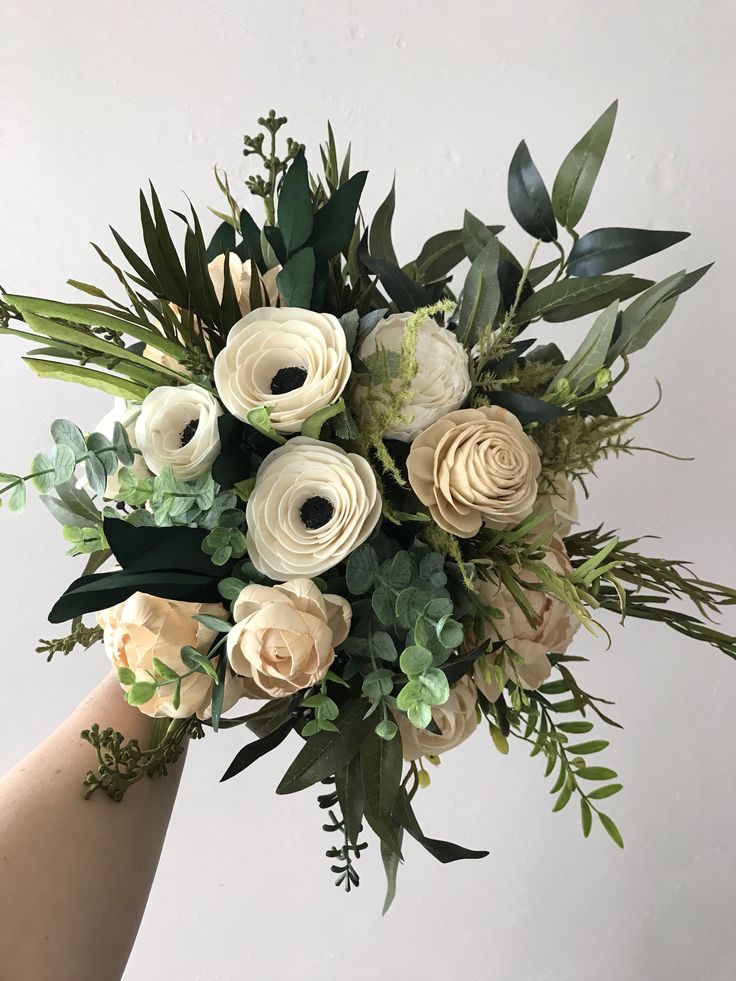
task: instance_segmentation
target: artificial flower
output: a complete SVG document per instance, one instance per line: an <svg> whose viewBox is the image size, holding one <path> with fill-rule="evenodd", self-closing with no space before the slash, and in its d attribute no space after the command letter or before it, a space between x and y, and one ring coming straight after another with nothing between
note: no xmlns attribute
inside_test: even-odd
<svg viewBox="0 0 736 981"><path fill-rule="evenodd" d="M471 387L466 350L453 333L428 317L418 325L416 347L417 371L412 381L410 393L402 408L403 419L385 433L386 438L410 442L445 414L460 407L467 398ZM367 363L374 357L380 358L382 351L400 354L405 328L412 314L395 314L381 321L365 339L360 350L361 359Z"/></svg>
<svg viewBox="0 0 736 981"><path fill-rule="evenodd" d="M340 596L322 593L310 579L294 579L274 587L250 584L241 591L233 607L234 626L227 637L227 651L232 670L244 679L246 694L259 698L278 698L312 686L323 679L334 659L334 649L348 634L351 618L350 604Z"/></svg>
<svg viewBox="0 0 736 981"><path fill-rule="evenodd" d="M516 525L531 513L537 494L537 481L541 468L539 453L534 443L524 432L520 422L513 414L497 405L451 411L414 439L407 463L410 483L421 502L427 506L438 525L458 537L469 538L477 534L483 524L494 529L505 529Z"/></svg>
<svg viewBox="0 0 736 981"><path fill-rule="evenodd" d="M305 437L295 437L268 455L257 472L255 484L247 503L247 543L249 557L259 571L273 580L284 581L293 577L318 575L335 565L366 540L380 519L382 504L372 469L364 457L346 452L336 445Z"/></svg>
<svg viewBox="0 0 736 981"><path fill-rule="evenodd" d="M241 311L245 315L251 311L250 294L252 275L252 266L250 258L244 262L234 253L230 252L228 256L228 264L236 298ZM221 303L223 297L225 277L224 269L225 265L225 254L220 254L208 264L208 271L218 299ZM260 277L262 285L266 292L268 302L274 305L278 302L279 292L276 279L282 267L278 265L264 272Z"/></svg>
<svg viewBox="0 0 736 981"><path fill-rule="evenodd" d="M447 700L444 704L432 707L432 719L440 730L439 734L426 729L417 729L403 713L396 713L396 719L399 727L404 759L410 761L429 755L439 755L455 748L471 736L477 726L476 703L476 688L469 676L464 676L452 686Z"/></svg>
<svg viewBox="0 0 736 981"><path fill-rule="evenodd" d="M181 682L180 703L176 709L173 704L175 684L161 685L150 700L138 706L143 713L152 717L187 718L193 715L206 720L211 714L212 680L206 673L192 672L181 659L181 647L191 646L205 655L218 635L192 618L196 614L208 614L220 617L228 616L222 605L169 600L137 592L128 599L111 608L97 612L98 623L103 629L104 647L114 667L132 669L138 682L150 682L155 672L153 661L154 657L183 677ZM226 678L223 711L232 707L243 694L243 681L228 674ZM123 685L126 692L131 686Z"/></svg>
<svg viewBox="0 0 736 981"><path fill-rule="evenodd" d="M163 386L155 389L144 399L135 427L135 437L144 459L152 473L160 474L166 466L171 466L174 477L179 480L186 481L196 478L208 470L220 452L218 420L223 411L214 396L196 384L177 387Z"/></svg>
<svg viewBox="0 0 736 981"><path fill-rule="evenodd" d="M299 433L304 421L316 411L329 405L340 396L349 378L351 367L344 330L335 316L298 308L271 307L255 309L232 327L225 347L216 357L214 373L216 388L226 408L240 420L246 421L250 410L267 405L271 407L270 424L281 433Z"/></svg>
<svg viewBox="0 0 736 981"><path fill-rule="evenodd" d="M505 656L503 663L505 677L515 679L526 689L536 689L548 679L552 669L547 655L551 653L563 654L568 648L581 623L566 603L547 592L534 589L525 589L524 594L536 617L536 623L532 624L507 588L502 583L479 579L475 584L483 603L502 614L487 621L485 635L488 639L504 641L510 650L520 657L523 663L518 663ZM544 563L556 574L563 577L568 575L572 568L564 543L558 535L547 542ZM485 665L476 662L474 675L477 686L491 701L495 701L500 693L496 680L489 670L494 655L487 655ZM530 571L518 568L514 572L523 584L536 585L540 580Z"/></svg>

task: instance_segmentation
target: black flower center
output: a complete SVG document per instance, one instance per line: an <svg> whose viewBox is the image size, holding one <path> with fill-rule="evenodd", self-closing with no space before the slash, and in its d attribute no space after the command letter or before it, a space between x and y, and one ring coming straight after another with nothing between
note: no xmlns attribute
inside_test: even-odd
<svg viewBox="0 0 736 981"><path fill-rule="evenodd" d="M183 447L189 444L195 435L199 425L199 419L193 419L187 423L181 434L181 446Z"/></svg>
<svg viewBox="0 0 736 981"><path fill-rule="evenodd" d="M272 378L270 387L272 395L281 395L297 389L303 386L308 374L304 368L299 366L281 367Z"/></svg>
<svg viewBox="0 0 736 981"><path fill-rule="evenodd" d="M304 525L310 530L315 530L320 528L327 524L334 514L334 506L329 500L321 496L314 496L309 498L301 505L300 512L300 517Z"/></svg>

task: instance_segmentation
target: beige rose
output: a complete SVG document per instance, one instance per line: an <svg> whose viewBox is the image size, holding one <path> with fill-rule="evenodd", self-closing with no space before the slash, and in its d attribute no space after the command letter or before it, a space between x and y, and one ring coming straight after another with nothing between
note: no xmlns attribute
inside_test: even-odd
<svg viewBox="0 0 736 981"><path fill-rule="evenodd" d="M473 733L477 726L476 703L476 688L469 676L464 676L451 688L448 700L444 704L432 707L432 717L442 734L416 728L403 713L396 713L395 717L399 727L404 759L411 761L427 755L439 755L454 748L463 742Z"/></svg>
<svg viewBox="0 0 736 981"><path fill-rule="evenodd" d="M537 494L537 481L541 468L539 454L533 441L525 434L519 421L513 414L498 406L486 406L476 409L463 409L447 414L414 439L407 463L410 483L421 502L427 506L439 526L460 537L469 538L477 534L483 523L494 529L505 529L517 524L531 513Z"/></svg>
<svg viewBox="0 0 736 981"><path fill-rule="evenodd" d="M151 681L154 672L153 661L154 656L181 675L191 671L181 660L181 647L190 646L206 654L218 634L191 618L196 614L208 614L226 618L228 612L219 604L207 604L169 600L141 593L136 593L127 600L109 609L98 612L97 619L104 632L105 649L115 669L128 668L135 672L137 681ZM201 720L211 716L212 681L207 674L193 673L182 679L180 706L175 709L173 705L174 683L158 688L153 698L139 707L144 714L153 717L186 718L196 714ZM243 694L243 682L227 673L223 711L233 706Z"/></svg>
<svg viewBox="0 0 736 981"><path fill-rule="evenodd" d="M310 579L295 579L273 587L250 584L243 589L234 604L233 615L236 622L228 635L227 650L232 670L244 679L246 695L257 698L276 698L290 695L317 683L325 676L334 658L334 647L347 637L351 620L350 604L340 596L322 593Z"/></svg>
<svg viewBox="0 0 736 981"><path fill-rule="evenodd" d="M544 520L535 528L533 533L535 537L545 534L557 534L563 538L570 534L573 525L577 523L578 517L578 510L574 485L568 477L562 474L555 474L550 477L550 489L539 495L537 499L536 509L540 515L544 515Z"/></svg>
<svg viewBox="0 0 736 981"><path fill-rule="evenodd" d="M509 648L523 659L523 664L513 663L509 657L504 657L503 666L505 677L517 680L525 689L536 689L549 678L552 669L547 654L565 652L581 623L565 603L547 593L537 590L525 590L526 598L536 614L537 624L531 625L507 588L500 583L480 580L475 584L483 602L501 612L502 616L488 621L488 639L505 641ZM571 564L562 540L555 535L546 546L545 562L557 575L566 576L571 570ZM493 702L500 696L499 688L489 669L493 656L486 657L486 667L477 662L474 676L478 688ZM532 584L540 581L531 572L516 569L521 580Z"/></svg>
<svg viewBox="0 0 736 981"><path fill-rule="evenodd" d="M228 260L230 273L236 297L241 311L243 315L251 312L250 297L250 291L252 278L252 266L250 258L243 263L235 253L229 253ZM218 300L222 301L225 278L224 274L225 254L218 256L209 263L208 269ZM279 298L279 292L277 284L277 277L282 267L279 264L261 275L262 285L266 292L269 304L275 305Z"/></svg>

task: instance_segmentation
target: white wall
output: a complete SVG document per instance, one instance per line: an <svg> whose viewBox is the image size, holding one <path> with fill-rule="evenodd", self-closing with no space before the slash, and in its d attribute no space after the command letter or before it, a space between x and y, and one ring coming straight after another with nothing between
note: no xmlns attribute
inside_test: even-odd
<svg viewBox="0 0 736 981"><path fill-rule="evenodd" d="M692 464L644 454L603 466L583 516L630 533L662 535L661 554L693 559L706 577L734 581L733 260L734 6L727 0L621 0L617 3L362 0L292 3L5 0L0 45L0 282L12 291L69 297L66 277L108 282L87 241L110 245L107 223L135 237L137 189L151 177L168 207L182 207L184 189L201 209L219 201L209 170L216 161L227 166L236 189L247 172L240 141L258 114L274 106L291 117L289 131L315 149L329 115L342 142L352 138L355 164L371 169L366 198L370 214L398 170L398 246L408 260L429 233L458 223L465 205L491 222L506 221L505 170L519 138L526 137L548 181L566 150L615 96L621 99L619 124L588 215L588 227L611 224L690 229L694 234L677 252L646 264L652 275L718 260L699 290L684 298L661 339L640 355L617 400L626 412L652 403L656 377L664 384L664 405L641 426L640 442L698 458ZM393 913L379 917L383 878L375 847L364 858L364 884L348 897L332 886L314 793L279 799L271 792L295 747L289 744L231 784L216 783L242 739L236 730L193 746L149 909L125 979L179 976L190 981L379 978L607 981L726 981L736 976L733 923L736 798L733 758L736 666L717 652L650 625L632 623L624 632L612 622L613 649L581 636L577 649L593 658L580 674L588 689L614 697L624 732L613 731L610 758L622 775L626 792L610 803L628 843L623 854L598 832L584 842L574 808L553 816L540 764L519 750L500 758L482 735L450 755L417 805L426 830L493 851L485 862L442 867L410 843ZM38 636L54 635L44 611L76 571L45 512L34 502L24 520L2 512L3 655L0 771L30 749L107 670L101 649L46 664L33 650ZM1 468L22 468L46 444L48 423L59 414L92 426L105 398L35 379L18 360L23 346L3 339L0 362ZM581 333L578 326L553 329L569 351Z"/></svg>

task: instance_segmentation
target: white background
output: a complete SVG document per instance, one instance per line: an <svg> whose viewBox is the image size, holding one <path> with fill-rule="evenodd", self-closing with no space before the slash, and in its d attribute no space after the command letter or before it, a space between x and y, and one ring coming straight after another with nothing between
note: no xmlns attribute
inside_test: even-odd
<svg viewBox="0 0 736 981"><path fill-rule="evenodd" d="M683 300L661 336L639 356L617 399L621 412L644 409L655 399L655 375L665 387L662 408L640 426L639 442L698 459L685 464L645 453L604 465L583 512L585 522L663 538L646 546L667 556L691 558L706 577L734 581L734 271L733 258L734 8L728 0L621 0L617 3L352 0L324 2L67 2L6 0L0 42L0 283L16 292L71 298L66 277L112 284L86 242L113 249L107 223L136 241L137 189L151 177L167 207L182 209L184 189L200 209L220 204L210 167L223 164L244 201L242 136L271 105L290 117L288 132L309 145L313 164L329 116L342 145L352 138L355 163L372 171L364 199L370 216L398 171L397 245L403 262L413 257L429 233L459 225L465 205L488 222L507 222L506 168L518 140L525 137L549 185L565 152L615 96L621 99L619 123L584 226L619 225L690 229L692 239L641 266L654 277L718 260L705 282ZM235 782L216 782L243 738L235 730L193 746L151 902L125 979L181 976L188 981L377 978L609 981L726 981L736 976L733 923L736 798L734 767L736 666L719 653L653 625L631 623L625 631L611 620L613 648L581 636L575 648L593 659L579 674L587 689L613 697L624 731L614 731L606 762L618 768L626 788L609 806L627 838L623 854L598 829L584 842L575 808L553 815L541 763L518 744L509 758L500 757L482 733L446 758L417 807L427 832L492 850L486 861L442 867L410 842L393 912L381 921L383 875L375 846L363 857L363 886L349 897L332 887L315 793L277 799L272 790L296 747L290 742ZM46 663L33 651L38 636L54 636L44 612L76 571L51 520L35 500L24 519L1 513L2 644L0 771L15 762L73 707L108 669L100 649ZM4 338L0 363L0 468L20 471L46 443L51 419L66 415L91 428L106 406L103 396L34 378L19 360L23 345ZM554 338L570 352L585 325L553 327ZM510 232L511 247L528 248L522 233Z"/></svg>

